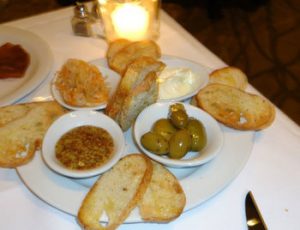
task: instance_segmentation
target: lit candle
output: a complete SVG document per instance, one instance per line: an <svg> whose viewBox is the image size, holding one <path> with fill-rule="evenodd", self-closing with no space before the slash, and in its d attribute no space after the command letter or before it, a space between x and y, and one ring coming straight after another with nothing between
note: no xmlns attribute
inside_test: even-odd
<svg viewBox="0 0 300 230"><path fill-rule="evenodd" d="M149 13L143 7L133 3L126 3L119 6L113 11L111 16L113 25L118 36L119 37L125 38L131 40L140 40L145 39L149 24Z"/></svg>

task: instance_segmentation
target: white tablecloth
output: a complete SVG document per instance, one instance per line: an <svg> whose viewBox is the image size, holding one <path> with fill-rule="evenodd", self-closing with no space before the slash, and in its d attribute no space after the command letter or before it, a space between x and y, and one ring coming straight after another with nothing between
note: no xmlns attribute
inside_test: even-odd
<svg viewBox="0 0 300 230"><path fill-rule="evenodd" d="M182 214L179 219L167 224L123 224L120 229L207 229L246 229L246 220L244 208L244 199L247 191L252 190L266 223L270 229L299 229L298 221L300 217L300 169L299 165L300 159L300 128L284 114L277 109L276 118L272 126L255 134L255 141L251 155L247 163L241 172L223 191L199 206ZM44 229L80 229L75 217L62 212L50 206L35 196L22 182L14 169L0 169L0 229ZM6 24L29 30L37 34L49 44L54 54L54 66L45 83L31 94L27 100L39 95L46 96L50 94L47 85L54 72L59 69L63 62L70 57L83 59L88 61L96 59L104 56L107 46L106 42L100 39L79 37L73 36L70 24L70 19L72 15L72 8L65 9L56 11L8 23ZM162 11L161 22L161 35L158 41L163 53L178 56L196 61L214 69L226 65L222 61L196 40L166 14ZM255 91L251 86L248 90Z"/></svg>

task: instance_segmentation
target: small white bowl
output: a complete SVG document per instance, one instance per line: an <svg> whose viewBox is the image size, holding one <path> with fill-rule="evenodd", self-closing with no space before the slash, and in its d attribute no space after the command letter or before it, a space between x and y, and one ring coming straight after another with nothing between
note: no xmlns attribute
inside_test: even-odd
<svg viewBox="0 0 300 230"><path fill-rule="evenodd" d="M205 147L199 152L191 152L187 153L185 157L181 159L172 159L164 155L157 155L145 149L140 142L142 135L151 130L153 124L159 119L168 117L169 106L175 103L171 102L161 103L163 102L153 104L146 108L140 113L135 122L134 127L134 134L135 140L139 148L148 156L154 160L163 164L170 167L175 167L177 168L198 166L206 163L215 158L222 147L223 143L223 134L218 122L207 113L200 109L194 106L187 104L183 104L186 110L189 117L195 118L202 122L205 128L207 136L207 143Z"/></svg>
<svg viewBox="0 0 300 230"><path fill-rule="evenodd" d="M163 55L160 60L166 64L166 69L171 68L183 68L183 69L187 68L191 70L195 75L195 81L193 84L192 89L191 91L181 95L176 96L169 98L162 98L162 93L160 92L158 102L170 102L183 101L193 96L202 88L206 86L209 80L209 74L212 70L209 68L199 63L194 62L190 60L178 57L166 55ZM159 87L159 91L161 91L161 87Z"/></svg>
<svg viewBox="0 0 300 230"><path fill-rule="evenodd" d="M82 178L94 176L102 173L106 171L116 164L121 157L123 153L125 145L125 139L122 131L116 122L109 117L100 112L92 111L74 111L64 115L56 120L50 127L47 131L44 138L42 146L42 155L45 162L49 167L56 172L65 176L76 178ZM114 152L112 158L108 162L101 166L97 168L88 170L72 170L65 167L56 159L55 152L55 146L58 141L63 134L76 127L83 126L85 125L89 125L103 128L104 129L109 132L114 142Z"/></svg>
<svg viewBox="0 0 300 230"><path fill-rule="evenodd" d="M53 96L57 102L66 108L70 109L71 110L84 110L82 111L91 110L98 110L106 108L107 102L104 102L92 107L79 107L70 105L64 101L63 97L61 95L60 91L56 88L55 83L57 76L57 74L53 79L51 83L51 91ZM111 70L105 67L101 66L98 65L100 64L94 63L92 61L92 64L96 65L102 74L105 79L106 84L109 89L109 97L111 97L115 91L119 83L121 77L118 74Z"/></svg>

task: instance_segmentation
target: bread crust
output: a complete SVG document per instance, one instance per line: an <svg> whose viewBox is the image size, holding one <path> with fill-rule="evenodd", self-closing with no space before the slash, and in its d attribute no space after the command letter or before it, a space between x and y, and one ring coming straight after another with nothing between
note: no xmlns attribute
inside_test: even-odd
<svg viewBox="0 0 300 230"><path fill-rule="evenodd" d="M129 95L125 98L124 103L118 117L118 122L123 131L128 130L134 122L139 113L145 108L150 105L157 101L158 97L159 89L157 81L157 76L155 72L150 72L141 83L132 90Z"/></svg>
<svg viewBox="0 0 300 230"><path fill-rule="evenodd" d="M121 50L126 46L130 44L130 41L125 39L118 39L114 41L110 43L109 42L109 46L108 49L106 53L106 57L108 61L109 64L112 60L112 59L115 55L115 54Z"/></svg>
<svg viewBox="0 0 300 230"><path fill-rule="evenodd" d="M157 77L158 73L162 71L165 66L165 64L150 57L140 57L134 61L129 65L114 94L109 101L105 110L105 114L109 116L113 119L119 124L123 131L125 131L130 128L131 124L132 124L139 113L143 109L147 106L157 101L159 88L158 87Z"/></svg>
<svg viewBox="0 0 300 230"><path fill-rule="evenodd" d="M248 84L248 80L246 74L244 73L238 68L230 66L229 66L215 70L211 73L210 74L209 79L209 83L216 83L228 85L242 90L245 90Z"/></svg>
<svg viewBox="0 0 300 230"><path fill-rule="evenodd" d="M234 87L229 86L220 84L209 84L209 85L200 90L198 94L196 95L197 105L211 115L220 122L227 126L235 129L244 130L260 130L265 128L271 125L275 117L275 109L273 105L266 99L260 96L248 93L238 89Z"/></svg>
<svg viewBox="0 0 300 230"><path fill-rule="evenodd" d="M52 101L46 102L36 102L23 104L11 105L0 108L1 125L0 126L0 167L13 168L20 166L29 162L33 157L35 152L40 149L43 137L48 128L56 118L57 118L66 112L58 103Z"/></svg>
<svg viewBox="0 0 300 230"><path fill-rule="evenodd" d="M178 217L182 213L186 203L186 198L183 190L180 184L175 176L166 168L156 162L152 161L153 165L153 174L149 185L143 197L139 203L139 208L140 214L143 220L153 222L168 222Z"/></svg>
<svg viewBox="0 0 300 230"><path fill-rule="evenodd" d="M119 225L123 223L132 210L143 196L151 180L153 167L150 159L141 154L131 154L124 157L110 170L101 176L87 194L78 212L78 220L84 229L116 229ZM110 222L105 226L100 225L99 220L103 212L106 212Z"/></svg>
<svg viewBox="0 0 300 230"><path fill-rule="evenodd" d="M111 50L114 48L109 48L110 52L106 55L110 57L108 60L108 63L109 67L118 73L122 76L126 70L129 64L130 64L135 60L138 58L146 56L148 57L152 57L153 59L157 59L161 56L161 52L159 46L154 42L150 40L145 40L143 41L131 42L128 44L121 47L123 48L118 49L118 51L113 53ZM111 44L115 44L117 43L113 43ZM124 43L124 41L121 42Z"/></svg>

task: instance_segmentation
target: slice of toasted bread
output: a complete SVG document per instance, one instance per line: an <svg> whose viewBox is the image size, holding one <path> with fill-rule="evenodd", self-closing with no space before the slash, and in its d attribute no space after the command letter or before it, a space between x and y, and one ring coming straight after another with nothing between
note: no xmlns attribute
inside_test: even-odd
<svg viewBox="0 0 300 230"><path fill-rule="evenodd" d="M233 67L223 67L225 68L218 69L214 71L211 73L210 74L209 82L212 83L216 83L228 85L239 89L243 90L247 87L248 81L247 77L240 69Z"/></svg>
<svg viewBox="0 0 300 230"><path fill-rule="evenodd" d="M24 164L30 161L34 155L35 151L39 149L45 132L55 119L64 113L65 111L60 105L52 101L50 102L38 102L25 104L11 105L6 107L0 108L0 117L6 117L2 119L2 124L0 127L0 167L14 168ZM12 114L12 119L7 118L9 114ZM16 114L13 116L13 110L16 110Z"/></svg>
<svg viewBox="0 0 300 230"><path fill-rule="evenodd" d="M14 120L24 117L30 110L33 106L33 103L29 103L27 104L17 104L13 106L7 106L0 108L0 127Z"/></svg>
<svg viewBox="0 0 300 230"><path fill-rule="evenodd" d="M145 41L132 42L128 45L118 51L112 58L108 60L108 63L111 69L115 70L117 72L122 76L126 69L128 65L136 59L144 56L151 57L155 59L159 58L161 56L161 52L159 46L154 42L149 40L145 40Z"/></svg>
<svg viewBox="0 0 300 230"><path fill-rule="evenodd" d="M116 229L125 220L132 210L137 204L144 194L149 184L151 179L153 166L150 160L142 154L130 154L121 159L113 168L101 176L88 193L83 201L78 214L78 219L81 225L86 229ZM105 226L100 225L99 220L104 211L106 213L109 219L109 223Z"/></svg>
<svg viewBox="0 0 300 230"><path fill-rule="evenodd" d="M115 54L121 50L126 46L130 44L130 41L125 39L118 39L110 43L109 44L108 49L106 55L106 57L108 61L108 63L111 62L112 58L116 55Z"/></svg>
<svg viewBox="0 0 300 230"><path fill-rule="evenodd" d="M150 57L144 56L134 60L128 67L125 72L122 79L121 84L122 89L130 90L140 84L145 78L147 74L151 72L155 72L159 73L164 69L166 65L162 62L152 58Z"/></svg>
<svg viewBox="0 0 300 230"><path fill-rule="evenodd" d="M248 93L245 92L234 87L229 86L220 84L209 84L209 85L200 90L196 97L197 103L199 107L203 109L210 114L216 119L222 123L226 125L235 129L244 130L259 130L267 127L273 122L275 115L275 110L273 105L267 100L260 96Z"/></svg>
<svg viewBox="0 0 300 230"><path fill-rule="evenodd" d="M164 167L156 162L152 162L153 164L153 172L151 180L147 190L142 199L139 203L139 208L142 219L153 222L168 222L178 217L182 212L184 208L186 202L186 198L183 190L181 186L175 176Z"/></svg>
<svg viewBox="0 0 300 230"><path fill-rule="evenodd" d="M155 102L158 97L158 91L157 74L162 71L165 66L165 64L150 57L140 57L134 61L129 65L114 94L109 101L106 108L105 113L116 121L121 127L124 131L128 129L140 111L148 105Z"/></svg>
<svg viewBox="0 0 300 230"><path fill-rule="evenodd" d="M153 72L148 73L143 81L131 91L129 95L125 98L124 103L120 112L118 116L118 122L123 131L128 130L133 123L140 112L146 107L156 102L158 98L159 90L157 79L157 73Z"/></svg>
<svg viewBox="0 0 300 230"><path fill-rule="evenodd" d="M150 57L140 57L131 63L128 67L116 90L114 94L109 101L107 105L105 113L113 119L117 120L117 115L121 110L125 99L135 87L143 81L148 73L152 71L159 72L165 67L165 64Z"/></svg>

